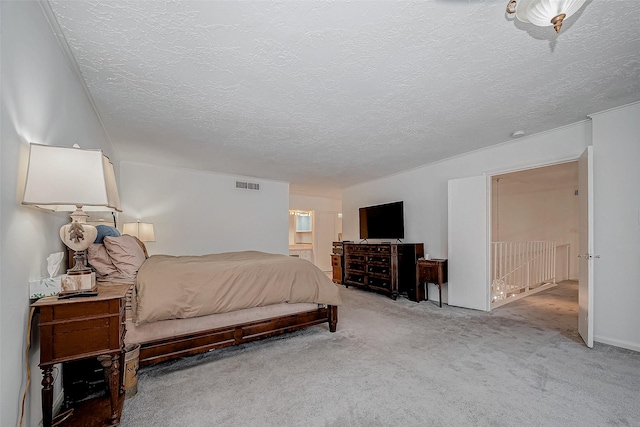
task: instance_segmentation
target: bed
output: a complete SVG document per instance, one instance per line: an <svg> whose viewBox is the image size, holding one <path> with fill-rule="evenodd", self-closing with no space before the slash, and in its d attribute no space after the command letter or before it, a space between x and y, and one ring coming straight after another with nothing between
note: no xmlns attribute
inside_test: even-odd
<svg viewBox="0 0 640 427"><path fill-rule="evenodd" d="M103 286L126 283L131 285L127 298L127 331L125 337L125 344L140 344L140 365L144 366L281 334L320 324L327 323L330 332L335 332L338 318L338 307L341 303L338 288L327 276L310 262L297 258L254 251L179 257L164 255L148 256L144 244L133 236L105 236L103 242L93 244L89 250L88 262L96 272L99 283Z"/></svg>

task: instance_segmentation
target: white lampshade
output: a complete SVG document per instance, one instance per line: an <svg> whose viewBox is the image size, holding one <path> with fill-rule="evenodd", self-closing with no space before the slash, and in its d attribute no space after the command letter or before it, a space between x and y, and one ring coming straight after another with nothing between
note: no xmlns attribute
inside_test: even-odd
<svg viewBox="0 0 640 427"><path fill-rule="evenodd" d="M140 240L144 242L154 242L155 240L154 228L152 223L135 222L131 223L125 223L123 226L123 234L126 234L137 237Z"/></svg>
<svg viewBox="0 0 640 427"><path fill-rule="evenodd" d="M96 227L86 224L87 215L84 211L121 211L119 198L113 165L101 150L84 150L73 148L31 144L23 204L36 206L40 208L60 212L71 212L71 223L63 226L60 230L60 239L74 251L75 265L67 274L90 274L91 270L85 266L85 250L93 243L97 235Z"/></svg>
<svg viewBox="0 0 640 427"><path fill-rule="evenodd" d="M60 212L71 212L76 210L76 206L81 206L86 211L121 211L119 198L113 165L101 150L84 150L77 148L61 147L35 144L31 144L25 191L22 203L26 205L34 205L44 209Z"/></svg>
<svg viewBox="0 0 640 427"><path fill-rule="evenodd" d="M582 7L586 0L518 0L515 4L515 13L518 20L538 26L554 26L559 33L563 20L571 16Z"/></svg>

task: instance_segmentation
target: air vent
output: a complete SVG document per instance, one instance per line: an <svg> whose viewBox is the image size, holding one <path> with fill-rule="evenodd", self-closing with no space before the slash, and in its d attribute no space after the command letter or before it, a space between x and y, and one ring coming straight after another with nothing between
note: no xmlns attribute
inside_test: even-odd
<svg viewBox="0 0 640 427"><path fill-rule="evenodd" d="M248 190L252 190L259 191L260 189L260 184L258 183L252 183L248 182L236 181L236 189Z"/></svg>

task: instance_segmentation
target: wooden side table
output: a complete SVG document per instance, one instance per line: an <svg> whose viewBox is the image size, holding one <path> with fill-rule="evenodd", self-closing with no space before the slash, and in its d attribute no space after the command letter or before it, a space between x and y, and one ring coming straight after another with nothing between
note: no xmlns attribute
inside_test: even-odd
<svg viewBox="0 0 640 427"><path fill-rule="evenodd" d="M108 376L109 381L111 412L107 422L110 426L119 424L120 414L118 402L122 384L120 368L124 358L124 336L126 331L125 298L130 285L115 285L98 287L98 296L64 299L53 297L40 299L31 305L40 312L39 328L40 334L40 366L43 372L42 393L43 427L52 427L53 386L53 364L93 357L98 357Z"/></svg>
<svg viewBox="0 0 640 427"><path fill-rule="evenodd" d="M438 287L439 293L439 306L442 307L442 284L447 282L447 259L418 259L416 266L417 272L416 301L424 300L428 300L428 292L426 288L426 284L433 283ZM421 286L425 283L425 287Z"/></svg>

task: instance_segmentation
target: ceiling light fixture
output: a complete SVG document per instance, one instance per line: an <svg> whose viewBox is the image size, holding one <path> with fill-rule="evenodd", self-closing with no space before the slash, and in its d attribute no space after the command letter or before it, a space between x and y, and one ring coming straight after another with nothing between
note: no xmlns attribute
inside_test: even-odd
<svg viewBox="0 0 640 427"><path fill-rule="evenodd" d="M506 8L508 14L514 14L519 21L526 23L530 23L537 26L549 26L553 25L557 33L559 33L564 20L572 15L580 9L587 0L510 0Z"/></svg>

